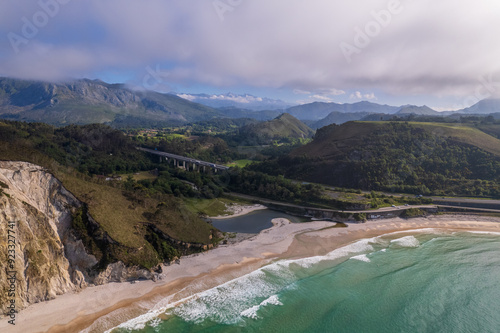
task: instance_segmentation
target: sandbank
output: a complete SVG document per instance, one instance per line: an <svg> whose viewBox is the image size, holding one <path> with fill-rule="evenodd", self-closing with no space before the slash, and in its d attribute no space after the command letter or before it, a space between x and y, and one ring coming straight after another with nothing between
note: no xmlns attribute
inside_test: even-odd
<svg viewBox="0 0 500 333"><path fill-rule="evenodd" d="M229 211L231 215L222 215L214 217L209 217L212 219L227 219L245 215L250 213L254 211L260 210L267 209L267 207L259 204L251 205L238 205L237 204L233 205L227 206L227 211Z"/></svg>

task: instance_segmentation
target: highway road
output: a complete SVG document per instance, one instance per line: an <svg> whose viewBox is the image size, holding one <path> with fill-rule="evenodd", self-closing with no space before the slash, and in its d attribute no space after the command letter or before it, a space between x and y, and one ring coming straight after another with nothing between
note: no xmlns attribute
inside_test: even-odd
<svg viewBox="0 0 500 333"><path fill-rule="evenodd" d="M339 210L311 207L302 206L268 199L265 199L248 195L231 192L228 195L252 201L257 201L263 204L273 204L288 207L303 209L319 210L327 212L337 212L356 213L377 214L377 212L384 212L399 211L408 209L413 208L424 208L428 209L437 208L437 205L407 205L409 206L401 205L393 207L386 207L377 209L365 210L358 210L354 211L348 210L343 211Z"/></svg>
<svg viewBox="0 0 500 333"><path fill-rule="evenodd" d="M228 170L229 168L230 167L209 162L199 160L187 157L169 153L159 151L145 148L137 147L135 147L139 150L143 151L160 156L161 156L173 159L190 163L194 164L198 166L203 166L219 170Z"/></svg>

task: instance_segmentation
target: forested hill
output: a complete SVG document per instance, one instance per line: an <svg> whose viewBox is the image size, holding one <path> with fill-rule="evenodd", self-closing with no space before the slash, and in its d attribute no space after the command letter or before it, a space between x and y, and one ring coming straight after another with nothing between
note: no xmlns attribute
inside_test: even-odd
<svg viewBox="0 0 500 333"><path fill-rule="evenodd" d="M57 128L47 124L0 121L0 160L29 162L43 167L60 180L65 188L83 203L81 207L71 207L73 214L72 228L89 253L93 254L99 262L94 271L104 270L110 263L121 261L128 266L137 266L149 269L164 261L169 261L183 254L195 252L213 246L219 233L195 213L188 210L180 197L202 195L176 177L178 170L171 168L166 164L156 164L144 153L137 150L133 141L121 132L100 124L80 126L73 125ZM198 178L192 179L206 195L211 195L207 184L210 180L206 175L192 173ZM134 180L132 175L139 171L146 171L145 175L152 175L145 170L156 170L156 176L143 180ZM104 175L122 174L123 180L106 180Z"/></svg>
<svg viewBox="0 0 500 333"><path fill-rule="evenodd" d="M255 124L250 124L241 128L239 132L241 140L248 142L253 142L256 144L268 144L274 140L311 138L314 133L314 131L301 121L287 113L285 113L272 120Z"/></svg>
<svg viewBox="0 0 500 333"><path fill-rule="evenodd" d="M280 173L289 178L329 184L336 186L402 192L419 194L452 195L500 196L500 141L497 137L487 134L481 130L481 126L432 123L382 122L350 122L342 125L331 125L318 130L312 142L295 150L290 155L253 167L269 173ZM499 133L493 127L500 125L489 125L484 127L490 134Z"/></svg>

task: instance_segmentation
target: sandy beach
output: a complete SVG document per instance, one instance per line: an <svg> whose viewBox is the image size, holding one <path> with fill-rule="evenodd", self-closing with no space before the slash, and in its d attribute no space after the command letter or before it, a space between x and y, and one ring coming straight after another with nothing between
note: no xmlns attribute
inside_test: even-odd
<svg viewBox="0 0 500 333"><path fill-rule="evenodd" d="M212 219L227 219L245 215L254 211L266 209L268 207L258 204L255 205L231 205L227 206L227 211L230 212L230 215L222 215L214 217L209 217Z"/></svg>
<svg viewBox="0 0 500 333"><path fill-rule="evenodd" d="M274 226L249 239L236 244L221 246L211 251L182 258L179 264L164 267L161 280L156 282L148 281L133 283L115 283L87 288L79 293L62 295L51 301L35 304L17 314L16 326L8 325L6 320L0 321L0 332L79 332L103 332L121 323L145 313L152 308L166 306L167 300L171 303L221 284L250 272L274 260L285 258L298 258L324 254L360 239L373 237L393 232L427 228L454 230L471 230L500 232L500 219L480 216L442 215L405 220L397 218L373 221L357 224L350 224L346 227L332 228L336 223L319 221L294 224L285 219L273 219Z"/></svg>

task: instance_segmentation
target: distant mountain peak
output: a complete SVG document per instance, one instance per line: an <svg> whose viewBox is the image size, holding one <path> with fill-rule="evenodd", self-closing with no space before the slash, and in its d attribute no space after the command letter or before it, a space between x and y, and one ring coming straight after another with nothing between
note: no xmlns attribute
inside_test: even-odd
<svg viewBox="0 0 500 333"><path fill-rule="evenodd" d="M475 104L470 107L457 111L457 113L476 114L487 114L500 112L500 98L487 98L489 99L484 99Z"/></svg>
<svg viewBox="0 0 500 333"><path fill-rule="evenodd" d="M409 105L405 105L400 108L396 114L403 114L428 115L439 115L439 112L432 109L425 105L421 106Z"/></svg>
<svg viewBox="0 0 500 333"><path fill-rule="evenodd" d="M255 124L251 124L243 127L240 130L240 136L249 142L254 142L260 144L268 144L274 140L277 140L285 138L309 138L313 136L314 132L312 129L295 117L287 113L284 113L271 120Z"/></svg>
<svg viewBox="0 0 500 333"><path fill-rule="evenodd" d="M392 106L379 104L367 101L360 101L352 104L348 103L341 104L332 102L328 103L324 102L316 102L295 106L284 110L300 120L313 120L317 121L326 118L331 112L352 113L356 113L360 112L367 113L383 113L392 114L397 112L400 108Z"/></svg>

